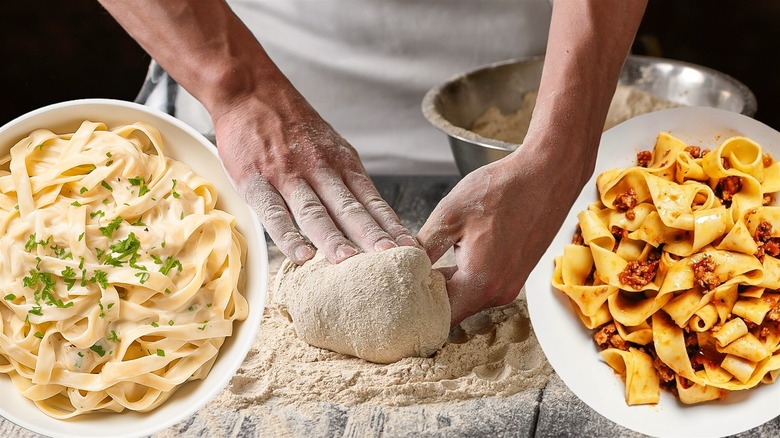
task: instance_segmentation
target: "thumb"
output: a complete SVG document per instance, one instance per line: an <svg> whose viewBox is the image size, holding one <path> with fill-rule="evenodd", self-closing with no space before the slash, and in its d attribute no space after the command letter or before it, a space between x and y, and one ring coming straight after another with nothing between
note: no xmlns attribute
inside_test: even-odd
<svg viewBox="0 0 780 438"><path fill-rule="evenodd" d="M432 214L421 228L417 235L418 240L430 259L433 264L438 260L458 241L460 237L452 227L447 225L437 207Z"/></svg>

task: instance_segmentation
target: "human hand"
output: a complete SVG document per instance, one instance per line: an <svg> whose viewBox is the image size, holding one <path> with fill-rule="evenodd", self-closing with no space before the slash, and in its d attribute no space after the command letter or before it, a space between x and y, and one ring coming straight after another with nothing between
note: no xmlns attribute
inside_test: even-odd
<svg viewBox="0 0 780 438"><path fill-rule="evenodd" d="M314 256L316 246L331 262L336 263L362 251L379 251L401 245L418 245L410 232L402 225L392 208L382 199L365 171L355 150L296 92L291 92L283 99L277 99L273 107L251 95L231 102L225 112L212 113L220 157L236 188L254 210L270 236L282 252L296 264L301 264Z"/></svg>
<svg viewBox="0 0 780 438"><path fill-rule="evenodd" d="M483 309L508 304L517 297L530 273L559 229L571 206L592 170L593 160L559 159L553 155L539 153L521 148L508 157L478 169L467 175L437 206L417 236L433 262L437 260L454 245L456 268L444 270L452 313L452 326Z"/></svg>

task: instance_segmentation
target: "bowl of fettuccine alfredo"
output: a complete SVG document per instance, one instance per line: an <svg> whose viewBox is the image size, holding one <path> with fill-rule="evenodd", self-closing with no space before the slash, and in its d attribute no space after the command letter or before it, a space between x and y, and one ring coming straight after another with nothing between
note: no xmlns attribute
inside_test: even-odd
<svg viewBox="0 0 780 438"><path fill-rule="evenodd" d="M527 296L533 327L553 367L577 396L607 418L636 431L653 436L725 436L755 427L780 415L780 289L780 133L748 116L714 108L692 107L663 110L633 118L607 131L602 137L595 173L573 206L560 231L527 282Z"/></svg>
<svg viewBox="0 0 780 438"><path fill-rule="evenodd" d="M145 436L184 419L219 393L239 367L254 340L263 311L268 275L266 246L261 225L225 175L213 144L181 121L145 106L116 100L92 99L53 104L19 117L0 128L0 395L0 415L22 427L49 436Z"/></svg>

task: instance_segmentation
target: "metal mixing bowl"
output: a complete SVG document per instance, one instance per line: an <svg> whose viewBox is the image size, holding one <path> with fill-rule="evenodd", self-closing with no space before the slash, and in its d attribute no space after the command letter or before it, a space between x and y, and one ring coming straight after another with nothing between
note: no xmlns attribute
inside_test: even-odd
<svg viewBox="0 0 780 438"><path fill-rule="evenodd" d="M436 127L447 135L458 169L463 176L481 166L504 157L519 145L478 135L468 129L480 115L493 105L507 114L518 110L523 101L523 94L538 89L542 72L543 56L519 60L509 60L485 66L458 76L430 90L423 99L422 108L425 117ZM621 84L632 86L656 96L685 106L706 106L729 110L751 116L755 114L757 107L755 96L749 88L735 79L721 72L694 64L668 59L632 55L627 58L619 80Z"/></svg>

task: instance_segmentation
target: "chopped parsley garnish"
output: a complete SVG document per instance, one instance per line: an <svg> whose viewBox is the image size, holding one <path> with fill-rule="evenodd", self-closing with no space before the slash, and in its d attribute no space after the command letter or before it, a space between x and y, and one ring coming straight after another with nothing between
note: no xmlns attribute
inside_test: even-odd
<svg viewBox="0 0 780 438"><path fill-rule="evenodd" d="M67 286L67 291L71 290L75 283L76 272L69 265L61 272L61 276L66 284Z"/></svg>
<svg viewBox="0 0 780 438"><path fill-rule="evenodd" d="M38 306L34 306L27 312L30 314L41 316L42 316L42 307Z"/></svg>
<svg viewBox="0 0 780 438"><path fill-rule="evenodd" d="M35 337L39 339L42 339L43 338L43 334L41 332L37 332L37 330L34 334L34 338Z"/></svg>
<svg viewBox="0 0 780 438"><path fill-rule="evenodd" d="M85 187L81 187L79 191L80 194L83 194L87 192L89 190Z"/></svg>
<svg viewBox="0 0 780 438"><path fill-rule="evenodd" d="M54 252L55 257L56 257L63 260L68 259L72 259L73 257L72 253L66 250L65 248L56 245L50 247Z"/></svg>
<svg viewBox="0 0 780 438"><path fill-rule="evenodd" d="M117 334L114 330L111 330L110 336L106 337L106 340L110 341L115 342L119 340L119 338Z"/></svg>
<svg viewBox="0 0 780 438"><path fill-rule="evenodd" d="M122 223L123 219L120 215L114 219L107 225L103 227L99 227L99 230L105 237L110 238L112 237L114 232L119 226Z"/></svg>
<svg viewBox="0 0 780 438"><path fill-rule="evenodd" d="M95 211L90 213L90 217L91 219L95 219L95 217L99 217L97 216L104 217L105 215L105 213L101 210L97 210Z"/></svg>
<svg viewBox="0 0 780 438"><path fill-rule="evenodd" d="M189 306L187 310L191 312L195 310L196 310L197 307L194 305L190 305L192 306Z"/></svg>
<svg viewBox="0 0 780 438"><path fill-rule="evenodd" d="M203 331L205 330L207 326L208 320L207 320L202 323L204 324L200 326L199 325L198 330Z"/></svg>
<svg viewBox="0 0 780 438"><path fill-rule="evenodd" d="M101 185L109 191L112 192L113 190L113 188L105 181L101 181Z"/></svg>
<svg viewBox="0 0 780 438"><path fill-rule="evenodd" d="M104 349L101 345L97 344L94 345L90 347L90 349L101 357L103 357L106 353Z"/></svg>
<svg viewBox="0 0 780 438"><path fill-rule="evenodd" d="M14 293L10 293L6 295L5 295L4 299L10 301L12 301L16 299L16 295L12 294Z"/></svg>
<svg viewBox="0 0 780 438"><path fill-rule="evenodd" d="M138 196L140 197L151 191L145 183L144 178L140 176L135 176L137 177L129 178L128 181L134 186L135 186L139 187L139 191Z"/></svg>
<svg viewBox="0 0 780 438"><path fill-rule="evenodd" d="M106 289L108 285L107 278L107 274L105 271L99 270L95 270L93 277L89 280L89 281L93 283L97 283L100 285L102 289Z"/></svg>
<svg viewBox="0 0 780 438"><path fill-rule="evenodd" d="M141 220L141 216L139 216L136 222L135 222L130 225L137 226L146 226L146 224Z"/></svg>
<svg viewBox="0 0 780 438"><path fill-rule="evenodd" d="M82 241L85 235L85 232L82 232L78 237L78 241Z"/></svg>
<svg viewBox="0 0 780 438"><path fill-rule="evenodd" d="M174 324L174 320L169 320L168 323L169 326L173 326Z"/></svg>
<svg viewBox="0 0 780 438"><path fill-rule="evenodd" d="M180 195L176 190L177 181L176 179L172 179L172 184L171 193L174 198L177 199L181 196Z"/></svg>
<svg viewBox="0 0 780 438"><path fill-rule="evenodd" d="M141 284L143 284L149 279L150 275L148 272L139 272L134 275L139 278L140 285Z"/></svg>
<svg viewBox="0 0 780 438"><path fill-rule="evenodd" d="M82 205L79 201L75 201L71 203L72 206L81 207Z"/></svg>
<svg viewBox="0 0 780 438"><path fill-rule="evenodd" d="M151 326L155 328L158 328L159 326L159 324L158 323L153 321L152 323L151 321Z"/></svg>
<svg viewBox="0 0 780 438"><path fill-rule="evenodd" d="M165 353L164 350L160 349L157 349L156 352L157 356L164 357L165 357Z"/></svg>
<svg viewBox="0 0 780 438"><path fill-rule="evenodd" d="M61 299L57 299L53 293L55 285L55 281L50 273L42 272L37 269L30 270L30 275L23 278L23 285L31 289L36 288L35 293L36 303L40 303L40 300L44 300L46 304L60 308L66 308L71 307L75 304L72 302L64 303Z"/></svg>
<svg viewBox="0 0 780 438"><path fill-rule="evenodd" d="M156 264L161 264L159 271L165 275L167 275L171 269L176 268L178 272L181 272L183 268L181 262L171 256L167 256L164 262L158 257L154 259Z"/></svg>
<svg viewBox="0 0 780 438"><path fill-rule="evenodd" d="M24 246L25 250L30 251L34 250L39 245L43 246L47 246L51 238L51 236L45 240L36 240L36 233L32 233L29 237L27 241Z"/></svg>
<svg viewBox="0 0 780 438"><path fill-rule="evenodd" d="M104 306L103 306L101 301L99 299L98 304L100 311L99 316L100 318L104 318L105 316L104 310Z"/></svg>

